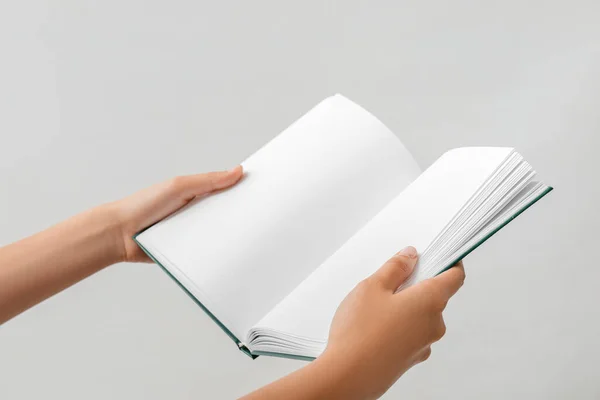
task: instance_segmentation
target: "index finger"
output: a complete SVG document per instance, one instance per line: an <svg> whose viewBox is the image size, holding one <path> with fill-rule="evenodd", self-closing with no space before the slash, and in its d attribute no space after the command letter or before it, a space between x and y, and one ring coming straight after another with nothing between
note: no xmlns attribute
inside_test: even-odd
<svg viewBox="0 0 600 400"><path fill-rule="evenodd" d="M440 287L440 292L444 295L446 299L450 299L460 288L463 284L465 279L465 273L463 264L461 260L456 264L452 267L431 279Z"/></svg>

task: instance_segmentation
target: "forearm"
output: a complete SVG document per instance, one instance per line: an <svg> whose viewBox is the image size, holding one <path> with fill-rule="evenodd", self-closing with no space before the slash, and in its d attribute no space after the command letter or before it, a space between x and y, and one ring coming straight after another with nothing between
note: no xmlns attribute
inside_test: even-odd
<svg viewBox="0 0 600 400"><path fill-rule="evenodd" d="M0 324L43 300L107 266L122 261L151 261L131 238L136 233L176 211L197 197L234 185L243 175L243 169L239 166L228 171L185 176L155 185L125 198L78 215L47 230L0 249Z"/></svg>
<svg viewBox="0 0 600 400"><path fill-rule="evenodd" d="M46 230L0 249L0 324L15 316L21 312L109 265L120 261L122 250L115 231L118 227L107 206L96 208L73 217Z"/></svg>
<svg viewBox="0 0 600 400"><path fill-rule="evenodd" d="M321 357L302 368L242 398L242 400L267 400L274 399L307 400L327 399L334 400L366 400L372 398L360 390L360 385L355 384L361 379L353 374L353 366L347 360L340 356L325 353Z"/></svg>

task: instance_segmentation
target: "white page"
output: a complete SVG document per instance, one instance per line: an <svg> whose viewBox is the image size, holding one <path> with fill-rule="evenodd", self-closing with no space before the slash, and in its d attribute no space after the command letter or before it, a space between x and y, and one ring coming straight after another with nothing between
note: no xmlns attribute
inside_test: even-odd
<svg viewBox="0 0 600 400"><path fill-rule="evenodd" d="M380 122L366 111L342 96L336 95L325 100L244 162L245 176L242 182L229 190L203 199L184 211L156 225L137 237L140 242L154 251L179 280L222 322L242 341L249 329L391 200L420 173L417 164L398 139Z"/></svg>
<svg viewBox="0 0 600 400"><path fill-rule="evenodd" d="M461 148L447 152L440 158L321 266L317 269L256 326L318 341L326 342L331 321L338 305L356 284L373 273L396 252L408 245L414 245L419 252L423 252L442 230L511 153L511 148ZM418 266L415 275L419 276Z"/></svg>

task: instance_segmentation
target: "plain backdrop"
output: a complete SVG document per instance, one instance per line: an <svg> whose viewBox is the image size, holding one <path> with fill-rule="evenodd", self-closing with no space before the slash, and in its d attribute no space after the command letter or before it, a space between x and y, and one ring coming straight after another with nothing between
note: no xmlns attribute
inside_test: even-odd
<svg viewBox="0 0 600 400"><path fill-rule="evenodd" d="M0 244L7 244L95 205L114 199L171 176L227 168L240 162L323 98L339 91L374 113L396 133L425 168L448 148L471 145L515 146L556 190L466 259L467 283L446 310L447 336L434 347L431 359L409 371L387 394L385 399L592 399L600 397L600 326L598 281L600 124L600 2L588 1L330 1L62 1L7 1L0 3ZM241 353L225 334L155 265L120 264L105 270L0 326L0 399L232 399L301 367L303 362L263 357L253 361Z"/></svg>

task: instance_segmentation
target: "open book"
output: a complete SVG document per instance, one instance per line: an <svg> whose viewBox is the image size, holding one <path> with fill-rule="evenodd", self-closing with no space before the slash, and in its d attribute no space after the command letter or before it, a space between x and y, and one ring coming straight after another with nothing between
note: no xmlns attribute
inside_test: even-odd
<svg viewBox="0 0 600 400"><path fill-rule="evenodd" d="M338 305L357 283L377 270L388 258L407 245L415 246L421 255L416 269L406 286L434 276L453 265L553 188L535 181L535 170L512 148L476 147L450 150L423 172L397 137L369 112L339 94L324 100L242 163L246 173L242 181L230 189L197 200L179 212L138 234L135 239L145 252L175 280L248 355L270 355L308 359L316 358L325 348L331 321Z"/></svg>

